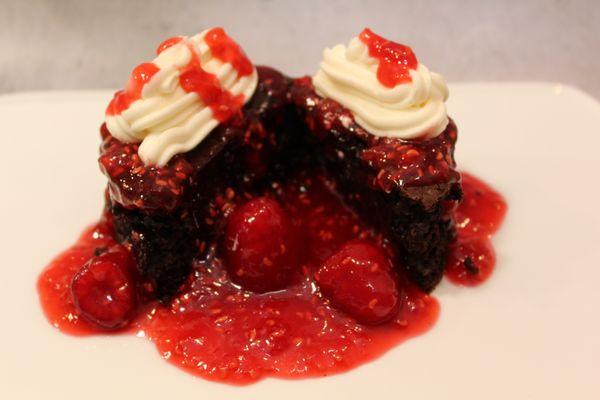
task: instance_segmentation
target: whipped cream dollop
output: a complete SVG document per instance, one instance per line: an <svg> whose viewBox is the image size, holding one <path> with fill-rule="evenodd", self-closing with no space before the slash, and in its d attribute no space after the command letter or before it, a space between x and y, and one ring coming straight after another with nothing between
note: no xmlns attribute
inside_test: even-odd
<svg viewBox="0 0 600 400"><path fill-rule="evenodd" d="M324 50L320 69L313 78L313 83L318 94L336 101L351 111L357 123L370 133L377 136L411 139L422 137L434 137L443 132L448 123L448 118L445 103L448 96L448 88L443 77L419 63L409 47L388 41L365 29L361 35L352 39L347 46L341 44ZM399 72L404 72L406 76L401 76Z"/></svg>
<svg viewBox="0 0 600 400"><path fill-rule="evenodd" d="M137 153L145 164L163 166L176 154L187 152L197 146L214 128L237 112L252 96L256 88L258 79L257 71L237 44L227 36L221 28L212 28L191 37L176 37L169 39L158 47L158 56L150 63L142 64L135 69L125 90L116 93L106 112L106 125L112 136L125 143L141 142Z"/></svg>

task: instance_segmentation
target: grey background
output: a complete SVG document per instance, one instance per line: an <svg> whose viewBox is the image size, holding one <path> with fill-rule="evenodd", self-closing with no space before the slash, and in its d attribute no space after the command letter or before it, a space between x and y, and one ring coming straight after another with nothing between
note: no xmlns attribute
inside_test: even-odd
<svg viewBox="0 0 600 400"><path fill-rule="evenodd" d="M424 1L280 0L235 1L231 0L135 0L127 1L105 0L0 0L0 92L53 89L116 88L124 84L132 67L141 62L152 59L156 45L169 36L179 34L190 35L210 26L222 26L240 43L255 63L275 66L292 75L311 74L317 69L323 47L348 40L366 26L385 36L411 45L422 62L451 81L514 81L527 80L561 82L574 85L600 98L600 0L460 1L428 0Z"/></svg>

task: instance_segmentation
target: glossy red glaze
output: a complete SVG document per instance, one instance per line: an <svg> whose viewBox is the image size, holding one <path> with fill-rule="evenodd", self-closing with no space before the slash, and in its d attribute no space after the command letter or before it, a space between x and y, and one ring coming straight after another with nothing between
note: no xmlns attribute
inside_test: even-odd
<svg viewBox="0 0 600 400"><path fill-rule="evenodd" d="M507 205L503 197L496 191L484 182L470 174L461 172L464 198L455 213L455 219L458 231L461 238L474 237L488 237L495 233L499 228L503 220L507 210Z"/></svg>
<svg viewBox="0 0 600 400"><path fill-rule="evenodd" d="M196 93L204 105L210 107L216 120L220 122L226 121L234 114L240 110L244 102L243 94L233 95L222 87L216 75L205 71L202 67L198 54L190 43L188 45L192 56L189 63L180 70L179 82L183 90L189 93ZM226 39L222 39L223 41L227 40L230 45L223 44L222 48L229 49L236 43L224 34Z"/></svg>
<svg viewBox="0 0 600 400"><path fill-rule="evenodd" d="M167 39L160 44L157 48L156 52L157 56L167 49L180 42L184 39L182 36L176 36Z"/></svg>
<svg viewBox="0 0 600 400"><path fill-rule="evenodd" d="M252 64L239 45L228 36L222 28L216 27L207 32L204 39L210 49L213 56L225 63L231 64L241 78L243 76L251 75L254 69Z"/></svg>
<svg viewBox="0 0 600 400"><path fill-rule="evenodd" d="M462 186L464 194L464 199L454 213L457 231L457 242L452 246L445 274L452 282L467 286L475 286L487 280L493 271L495 264L495 254L490 239L493 233L498 230L504 219L507 209L507 204L500 194L478 178L463 172L462 177Z"/></svg>
<svg viewBox="0 0 600 400"><path fill-rule="evenodd" d="M143 208L149 210L171 211L178 206L180 199L184 196L192 178L193 167L183 155L175 155L167 165L162 167L145 165L138 154L139 143L123 143L111 136L105 124L101 127L102 145L99 161L100 169L109 179L108 188L111 198L128 208Z"/></svg>
<svg viewBox="0 0 600 400"><path fill-rule="evenodd" d="M355 122L353 114L346 108L334 100L320 97L315 90L310 77L304 77L295 80L290 90L291 102L305 113L304 118L311 131L319 140L328 141L330 136L348 137L359 142L364 147L359 156L372 169L374 177L373 184L387 192L405 188L431 185L440 183L457 182L460 176L456 169L453 154L458 135L456 125L451 118L443 133L431 138L420 138L416 140L404 141L393 138L375 136L366 131Z"/></svg>
<svg viewBox="0 0 600 400"><path fill-rule="evenodd" d="M140 98L144 85L160 70L154 63L144 63L137 66L132 72L128 83L125 89L117 92L114 96L106 110L106 115L117 115L129 107L132 103Z"/></svg>
<svg viewBox="0 0 600 400"><path fill-rule="evenodd" d="M188 93L196 93L201 100L203 104L211 108L215 119L221 122L225 121L230 118L233 114L239 111L243 105L244 100L244 96L241 94L233 96L229 91L223 89L215 75L207 72L200 66L195 54L190 64L182 69L179 79L181 87Z"/></svg>
<svg viewBox="0 0 600 400"><path fill-rule="evenodd" d="M194 47L187 43L192 56L190 62L180 69L179 82L185 92L196 93L204 105L210 107L216 120L220 122L225 121L241 109L245 100L242 94L234 95L222 87L216 75L208 72L203 69L198 55ZM250 75L255 69L238 44L229 37L222 28L215 28L208 31L204 39L211 50L214 57L225 63L230 63L237 72L239 77ZM106 111L106 115L117 115L127 109L132 103L140 98L144 86L159 69L154 63L144 63L135 68L126 89L116 93ZM157 49L157 54L182 41L184 37L172 37L160 44Z"/></svg>
<svg viewBox="0 0 600 400"><path fill-rule="evenodd" d="M395 345L428 330L436 321L439 311L438 302L406 282L398 287L397 311L385 324L374 327L363 325L331 305L319 292L313 275L324 259L337 252L346 241L358 239L370 241L380 254L392 254L385 240L360 222L329 189L325 181L316 175L295 180L283 186L275 185L271 195L279 200L291 220L306 232L305 245L307 261L292 285L281 291L259 294L242 290L229 279L223 260L214 252L207 258L196 263L193 276L181 294L168 305L148 304L138 310L138 316L130 325L130 330L141 331L156 344L162 356L175 365L204 378L238 384L251 383L265 376L290 377L324 376L344 371L377 357ZM114 244L109 227L104 223L86 231L75 245L56 258L40 276L38 284L41 302L48 319L57 327L66 333L81 334L100 332L78 316L70 294L70 283L74 276L99 247L104 248Z"/></svg>
<svg viewBox="0 0 600 400"><path fill-rule="evenodd" d="M414 187L459 180L453 156L454 147L457 139L457 133L456 124L451 120L445 130L439 135L433 138L402 143L395 139L387 138L375 138L373 145L363 151L360 157L376 170L380 171L373 182L387 193L399 186Z"/></svg>
<svg viewBox="0 0 600 400"><path fill-rule="evenodd" d="M418 65L418 60L410 47L388 40L372 32L369 28L366 28L360 33L359 38L368 48L369 55L379 61L377 72L377 77L380 83L388 88L392 88L399 84L411 82L410 70L416 69Z"/></svg>

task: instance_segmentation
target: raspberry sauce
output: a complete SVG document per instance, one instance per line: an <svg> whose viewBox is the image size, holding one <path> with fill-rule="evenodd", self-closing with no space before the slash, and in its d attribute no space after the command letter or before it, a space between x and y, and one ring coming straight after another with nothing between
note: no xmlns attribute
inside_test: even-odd
<svg viewBox="0 0 600 400"><path fill-rule="evenodd" d="M318 175L302 175L283 185L274 184L266 196L279 202L305 244L305 253L301 265L285 289L261 294L243 290L230 279L225 261L215 246L205 258L195 261L193 274L178 296L165 305L152 302L141 305L125 332L136 332L153 341L162 357L171 363L195 375L211 380L233 384L248 384L265 377L295 378L330 375L348 370L379 356L397 344L427 331L435 324L439 313L439 304L435 298L422 292L400 275L395 277L396 284L388 280L387 260L395 260L393 251L382 236L365 225L341 201L332 191L328 181ZM104 218L101 222L85 231L74 245L52 261L39 277L38 289L42 306L49 321L63 332L75 335L108 333L89 323L78 314L72 298L71 282L83 265L116 244L109 219ZM318 279L327 280L339 261L344 262L347 255L360 258L369 268L365 278L376 277L386 296L380 298L382 324L374 326L364 325L340 310L318 290ZM465 174L465 205L456 214L471 219L469 223L498 227L502 217L497 213L484 218L475 211L480 207L488 207L490 199L499 200L495 193L481 182ZM456 247L452 257L459 257L463 254ZM351 282L344 282L348 291L354 290ZM327 271L319 270L320 265L326 265ZM381 279L380 266L386 275ZM475 260L476 268L484 268ZM489 243L489 232L484 239ZM465 249L478 254L478 250ZM343 303L345 299L335 298Z"/></svg>
<svg viewBox="0 0 600 400"><path fill-rule="evenodd" d="M216 27L207 32L204 39L210 49L213 56L223 62L231 64L240 77L251 75L253 71L253 66L239 45L228 36L222 28Z"/></svg>
<svg viewBox="0 0 600 400"><path fill-rule="evenodd" d="M157 47L156 54L159 55L164 51L169 48L180 42L184 39L182 36L174 36L176 37L172 37L165 40Z"/></svg>
<svg viewBox="0 0 600 400"><path fill-rule="evenodd" d="M410 47L388 40L372 32L369 28L366 28L360 33L359 38L368 48L369 55L379 61L377 72L377 78L382 85L391 88L403 83L411 82L410 70L416 69L418 65L418 60Z"/></svg>
<svg viewBox="0 0 600 400"><path fill-rule="evenodd" d="M153 63L144 63L139 65L132 71L129 82L124 90L116 92L113 98L106 109L106 115L117 115L127 109L135 101L141 98L141 94L144 86L160 69Z"/></svg>
<svg viewBox="0 0 600 400"><path fill-rule="evenodd" d="M505 216L507 209L507 205L502 196L484 182L467 173L462 173L462 183L464 198L462 202L454 213L457 231L457 240L452 246L445 273L447 278L454 283L466 286L475 286L485 281L492 273L495 263L495 253L490 240L492 235L498 230Z"/></svg>
<svg viewBox="0 0 600 400"><path fill-rule="evenodd" d="M196 47L190 42L186 42L192 57L188 64L180 68L179 82L184 91L197 94L203 105L210 107L216 120L220 122L225 121L242 108L245 97L241 94L235 95L223 88L217 76L208 72L202 67ZM222 28L214 28L205 33L204 40L210 49L212 56L224 63L229 63L236 71L239 78L253 74L254 69L253 65L237 43L230 38ZM133 102L141 98L143 87L160 69L151 62L141 64L134 69L126 88L116 93L106 111L106 115L118 115L128 108ZM169 48L185 40L185 37L177 36L166 40L157 47L157 54L159 55Z"/></svg>
<svg viewBox="0 0 600 400"><path fill-rule="evenodd" d="M223 122L230 118L234 113L239 111L243 105L244 98L243 94L233 95L228 91L222 88L216 75L207 72L200 66L197 55L195 53L189 65L183 68L180 74L179 79L180 84L184 91L191 93L196 93L203 103L211 108L214 118L218 121Z"/></svg>

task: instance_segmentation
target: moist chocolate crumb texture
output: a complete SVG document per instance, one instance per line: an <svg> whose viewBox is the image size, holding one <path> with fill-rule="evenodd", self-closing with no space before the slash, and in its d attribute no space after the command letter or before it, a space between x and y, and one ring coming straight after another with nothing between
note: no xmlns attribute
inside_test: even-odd
<svg viewBox="0 0 600 400"><path fill-rule="evenodd" d="M320 168L344 200L365 222L385 234L397 251L399 271L423 289L430 292L442 278L449 245L455 237L452 213L463 196L453 154L458 130L444 108L448 90L442 77L419 63L410 48L385 40L366 29L346 46L340 45L324 50L324 57L317 75L291 80L272 68L253 66L240 48L218 27L191 37L174 37L159 46L156 59L135 68L125 89L116 93L106 112L106 121L101 128L100 168L108 178L106 210L114 222L116 239L131 249L138 271L155 297L168 301L189 277L193 260L219 241L229 215L241 203L264 192L274 181L281 181L298 170Z"/></svg>

